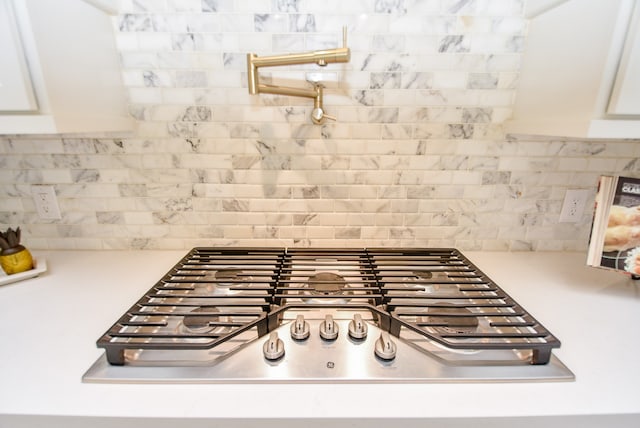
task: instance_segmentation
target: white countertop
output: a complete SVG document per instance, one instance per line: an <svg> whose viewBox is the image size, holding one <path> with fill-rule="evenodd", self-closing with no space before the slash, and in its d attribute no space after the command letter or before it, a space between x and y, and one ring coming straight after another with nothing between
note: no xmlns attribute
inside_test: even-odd
<svg viewBox="0 0 640 428"><path fill-rule="evenodd" d="M296 426L369 427L392 423L393 427L464 426L472 417L474 427L492 426L544 426L617 427L640 427L640 324L640 283L617 273L586 267L582 253L551 253L463 252L466 256L561 340L562 347L553 351L576 375L576 382L525 383L443 384L222 384L202 385L87 384L80 381L85 371L104 352L94 345L99 336L183 256L187 251L60 251L34 253L37 258L47 260L48 271L39 277L0 286L0 428L46 425L50 427L165 426L283 427Z"/></svg>

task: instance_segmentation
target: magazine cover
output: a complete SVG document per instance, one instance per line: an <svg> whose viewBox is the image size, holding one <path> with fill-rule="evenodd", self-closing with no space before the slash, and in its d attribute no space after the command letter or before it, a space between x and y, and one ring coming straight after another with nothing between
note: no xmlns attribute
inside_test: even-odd
<svg viewBox="0 0 640 428"><path fill-rule="evenodd" d="M612 191L614 192L611 203L606 203L604 208L608 208L608 220L604 229L604 236L600 266L627 272L635 276L640 275L640 178L618 177L615 187ZM611 201L605 196L603 201Z"/></svg>

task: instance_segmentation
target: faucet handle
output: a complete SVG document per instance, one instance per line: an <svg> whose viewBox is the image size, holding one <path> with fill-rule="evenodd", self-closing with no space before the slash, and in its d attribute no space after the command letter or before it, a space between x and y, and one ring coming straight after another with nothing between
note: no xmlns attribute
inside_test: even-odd
<svg viewBox="0 0 640 428"><path fill-rule="evenodd" d="M325 119L330 120L335 122L336 120L337 122L337 118L335 116L329 115L325 113L323 116Z"/></svg>
<svg viewBox="0 0 640 428"><path fill-rule="evenodd" d="M343 48L347 48L347 26L343 26Z"/></svg>
<svg viewBox="0 0 640 428"><path fill-rule="evenodd" d="M311 115L312 122L315 124L323 124L326 120L330 120L335 121L337 120L335 116L327 115L321 107L317 107L312 110Z"/></svg>
<svg viewBox="0 0 640 428"><path fill-rule="evenodd" d="M314 107L311 113L311 118L313 123L317 125L322 124L327 120L331 120L336 121L336 117L326 114L323 108L323 101L324 85L319 82L314 83L314 88L316 92L316 96L314 102Z"/></svg>

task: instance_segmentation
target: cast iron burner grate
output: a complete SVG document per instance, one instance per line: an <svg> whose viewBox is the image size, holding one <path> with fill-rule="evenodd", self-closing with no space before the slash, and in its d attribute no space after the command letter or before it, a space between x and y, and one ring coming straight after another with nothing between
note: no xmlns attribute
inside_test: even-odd
<svg viewBox="0 0 640 428"><path fill-rule="evenodd" d="M211 349L251 330L260 338L280 326L285 312L291 309L328 308L369 310L380 328L397 337L402 337L403 331L409 331L451 350L531 350L531 364L548 364L552 349L561 345L554 336L456 249L289 249L267 248L194 248L145 294L98 340L97 345L106 349L108 363L115 365L124 365L126 350L182 350Z"/></svg>

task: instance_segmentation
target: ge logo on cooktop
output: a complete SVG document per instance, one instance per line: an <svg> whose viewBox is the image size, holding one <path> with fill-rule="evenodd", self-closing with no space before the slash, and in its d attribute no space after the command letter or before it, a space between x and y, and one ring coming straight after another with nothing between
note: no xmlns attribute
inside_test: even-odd
<svg viewBox="0 0 640 428"><path fill-rule="evenodd" d="M326 365L327 368L332 369L335 367L335 363L332 361L328 361Z"/></svg>

